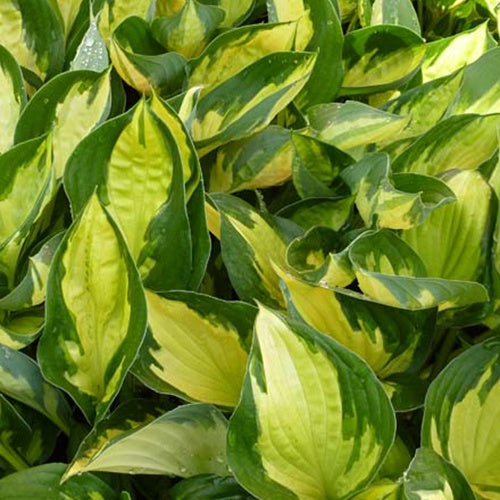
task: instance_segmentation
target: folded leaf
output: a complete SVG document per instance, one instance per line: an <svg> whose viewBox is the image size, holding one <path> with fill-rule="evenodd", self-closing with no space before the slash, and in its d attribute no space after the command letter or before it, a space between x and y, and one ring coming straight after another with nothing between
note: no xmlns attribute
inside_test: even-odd
<svg viewBox="0 0 500 500"><path fill-rule="evenodd" d="M255 0L239 0L237 3L232 0L202 0L205 4L214 5L224 10L225 16L219 27L222 28L227 28L241 24L254 8ZM171 1L173 0L166 0Z"/></svg>
<svg viewBox="0 0 500 500"><path fill-rule="evenodd" d="M173 475L181 477L189 477L207 473L223 476L229 475L226 463L226 432L227 422L221 413L215 407L204 404L191 404L181 406L153 420L148 416L145 422L141 422L134 416L118 410L107 419L101 422L85 439L79 449L75 458L66 471L63 480L67 480L86 471L103 471L119 473L138 474Z"/></svg>
<svg viewBox="0 0 500 500"><path fill-rule="evenodd" d="M100 74L93 71L71 71L60 75L41 88L28 103L16 127L15 140L19 143L52 131L53 158L55 171L57 178L62 177L68 159L80 141L98 125L108 117L111 104L111 93L110 72Z"/></svg>
<svg viewBox="0 0 500 500"><path fill-rule="evenodd" d="M0 323L0 343L12 349L17 350L23 349L35 341L41 335L44 324L44 316L43 311L33 310L19 313L6 313L4 318Z"/></svg>
<svg viewBox="0 0 500 500"><path fill-rule="evenodd" d="M163 297L147 291L149 329L134 366L134 373L147 385L156 391L177 394L189 399L231 407L237 404L245 371L255 311L253 307L244 303L223 301L210 296L186 292L170 292Z"/></svg>
<svg viewBox="0 0 500 500"><path fill-rule="evenodd" d="M78 47L75 55L71 63L70 70L90 70L98 72L104 71L109 65L109 58L105 42L99 32L97 24L97 19L93 18Z"/></svg>
<svg viewBox="0 0 500 500"><path fill-rule="evenodd" d="M373 478L393 442L395 427L393 410L383 389L370 369L355 355L331 339L302 324L289 322L272 310L261 308L256 321L255 336L241 400L230 422L228 434L228 462L238 481L258 498L347 498L365 487Z"/></svg>
<svg viewBox="0 0 500 500"><path fill-rule="evenodd" d="M38 357L41 368L46 378L69 393L82 409L89 421L98 420L103 417L119 390L141 343L146 329L146 305L140 279L119 229L101 205L96 195L93 195L83 212L66 234L54 257L49 277L46 310L46 326L38 347Z"/></svg>
<svg viewBox="0 0 500 500"><path fill-rule="evenodd" d="M252 500L255 498L244 490L233 477L223 477L212 475L201 475L179 481L169 492L170 497L173 500Z"/></svg>
<svg viewBox="0 0 500 500"><path fill-rule="evenodd" d="M397 25L406 27L421 35L421 30L419 20L412 3L410 0L375 0L372 7L371 20L371 25Z"/></svg>
<svg viewBox="0 0 500 500"><path fill-rule="evenodd" d="M450 461L461 470L471 485L478 498L495 498L500 490L500 435L492 430L496 428L500 410L499 400L500 396L500 342L498 338L494 338L470 348L450 363L431 384L426 401L422 431L422 445L431 448L437 453Z"/></svg>
<svg viewBox="0 0 500 500"><path fill-rule="evenodd" d="M87 3L82 0L49 0L61 17L64 30L66 37L68 36L80 10L81 10L82 6Z"/></svg>

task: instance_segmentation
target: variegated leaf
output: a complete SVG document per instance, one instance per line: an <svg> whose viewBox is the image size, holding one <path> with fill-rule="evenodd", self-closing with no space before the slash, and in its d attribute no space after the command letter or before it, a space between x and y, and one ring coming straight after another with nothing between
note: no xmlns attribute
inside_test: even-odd
<svg viewBox="0 0 500 500"><path fill-rule="evenodd" d="M472 347L448 364L432 384L427 395L422 432L422 445L431 448L460 469L471 484L476 496L481 499L495 499L500 491L500 435L493 431L497 425L500 409L499 399L500 395L500 341L497 337Z"/></svg>
<svg viewBox="0 0 500 500"><path fill-rule="evenodd" d="M0 344L0 392L30 407L44 415L67 434L69 434L71 425L71 415L69 407L62 393L44 380L41 372L36 362L26 355Z"/></svg>
<svg viewBox="0 0 500 500"><path fill-rule="evenodd" d="M370 25L400 25L408 28L420 35L421 31L419 20L416 12L411 1L409 0L376 0L373 2Z"/></svg>
<svg viewBox="0 0 500 500"><path fill-rule="evenodd" d="M359 358L333 340L302 324L290 322L276 312L262 307L256 319L255 336L241 400L230 422L228 434L228 462L238 481L248 490L260 498L347 498L365 487L373 478L393 442L395 427L394 413L386 394L371 370Z"/></svg>
<svg viewBox="0 0 500 500"><path fill-rule="evenodd" d="M220 214L220 235L223 260L228 272L232 284L241 299L251 302L255 299L269 305L278 306L283 306L284 302L279 284L279 280L273 268L273 264L286 267L285 259L286 245L282 238L278 233L255 209L245 202L231 195L219 194L210 195Z"/></svg>
<svg viewBox="0 0 500 500"><path fill-rule="evenodd" d="M53 76L62 70L64 58L64 38L63 27L48 0L5 0L0 3L0 21L4 27L9 26L0 32L0 44L5 46L15 57L19 65L27 69L30 83L39 85L44 80Z"/></svg>
<svg viewBox="0 0 500 500"><path fill-rule="evenodd" d="M182 8L176 13L171 16L158 18L153 21L152 30L155 37L166 50L170 52L176 52L189 59L199 56L202 51L206 46L225 17L225 11L217 7L200 3L196 0L187 0Z"/></svg>
<svg viewBox="0 0 500 500"><path fill-rule="evenodd" d="M23 349L35 341L41 335L44 324L44 312L36 309L15 313L2 312L3 319L0 322L0 343L12 349L17 350Z"/></svg>
<svg viewBox="0 0 500 500"><path fill-rule="evenodd" d="M382 379L396 373L413 372L421 367L427 356L436 318L436 310L431 308L417 311L388 306L365 297L360 294L346 289L308 283L282 271L280 277L285 288L289 309L312 327L333 338L363 358Z"/></svg>
<svg viewBox="0 0 500 500"><path fill-rule="evenodd" d="M225 143L248 136L265 128L277 114L291 102L304 86L311 74L316 58L312 53L292 52L277 52L264 57L247 67L200 98L189 122L190 131L201 156Z"/></svg>
<svg viewBox="0 0 500 500"><path fill-rule="evenodd" d="M180 90L185 79L187 61L182 55L174 52L165 53L165 49L154 39L147 22L139 17L133 16L125 19L113 32L110 45L110 55L114 66L121 77L126 83L140 92L150 95L153 89L159 94L166 97Z"/></svg>
<svg viewBox="0 0 500 500"><path fill-rule="evenodd" d="M356 197L355 202L359 212L366 226L371 228L374 224L379 228L402 229L413 228L423 223L435 210L456 200L454 192L442 181L433 177L416 174L391 174L389 155L382 153L375 153L366 156L359 162L343 170L340 175Z"/></svg>
<svg viewBox="0 0 500 500"><path fill-rule="evenodd" d="M72 27L75 21L80 10L87 7L87 3L83 0L49 0L49 1L59 15L61 19L65 34L66 38L68 37Z"/></svg>
<svg viewBox="0 0 500 500"><path fill-rule="evenodd" d="M342 94L347 95L369 94L396 88L412 78L419 68L425 55L426 49L422 39L413 31L402 26L380 25L365 28L348 33L345 38L343 51L344 63L344 79L342 85Z"/></svg>
<svg viewBox="0 0 500 500"><path fill-rule="evenodd" d="M485 267L491 245L492 226L494 218L491 187L478 171L450 171L443 179L455 194L457 201L432 213L421 225L403 232L401 238L416 251L426 265L428 275L448 279L470 281L484 281Z"/></svg>
<svg viewBox="0 0 500 500"><path fill-rule="evenodd" d="M103 72L109 65L109 58L106 45L98 29L96 18L91 18L89 26L78 46L70 67L71 70L89 70L99 72Z"/></svg>
<svg viewBox="0 0 500 500"><path fill-rule="evenodd" d="M381 479L373 482L369 487L369 488L358 494L353 497L353 500L399 500L394 495L397 490L398 486L397 482L390 479Z"/></svg>
<svg viewBox="0 0 500 500"><path fill-rule="evenodd" d="M177 13L182 9L186 2L186 0L156 0L155 11L155 17L163 17L172 16Z"/></svg>
<svg viewBox="0 0 500 500"><path fill-rule="evenodd" d="M148 417L146 421L140 422L134 412L124 415L119 409L87 436L80 447L75 458L66 471L63 480L71 479L74 475L89 471L103 471L119 473L169 475L188 477L209 473L224 476L229 476L226 461L226 434L227 422L223 415L214 407L206 404L191 404L181 406L153 420Z"/></svg>
<svg viewBox="0 0 500 500"><path fill-rule="evenodd" d="M111 93L110 72L100 74L93 71L71 71L60 75L49 82L36 93L25 108L16 128L15 141L19 143L52 131L53 162L57 179L62 177L68 159L80 141L100 123L108 117L111 104Z"/></svg>
<svg viewBox="0 0 500 500"><path fill-rule="evenodd" d="M432 175L437 175L450 169L473 170L477 168L493 156L498 147L497 127L500 123L500 114L486 115L465 114L453 116L439 122L414 142L393 161L393 170Z"/></svg>
<svg viewBox="0 0 500 500"><path fill-rule="evenodd" d="M0 136L0 153L6 151L14 143L14 133L16 125L22 110L26 103L26 94L22 74L20 69L15 59L9 51L4 47L0 45L0 108L2 112L0 116L0 125L2 132Z"/></svg>
<svg viewBox="0 0 500 500"><path fill-rule="evenodd" d="M225 16L219 27L222 28L228 28L239 25L246 19L253 9L256 2L255 0L239 0L236 2L233 0L202 0L203 3L216 6L224 10ZM171 1L173 0L166 0Z"/></svg>
<svg viewBox="0 0 500 500"><path fill-rule="evenodd" d="M253 496L241 487L234 477L223 477L205 474L185 479L177 483L174 487L169 490L169 495L172 500L191 500L195 499L218 500L255 500Z"/></svg>
<svg viewBox="0 0 500 500"><path fill-rule="evenodd" d="M178 394L188 399L230 407L235 406L238 401L245 371L255 312L253 307L244 303L223 301L210 296L186 292L171 292L162 296L146 291L148 310L149 329L136 361L133 371L146 385L159 392Z"/></svg>
<svg viewBox="0 0 500 500"><path fill-rule="evenodd" d="M139 276L119 229L100 203L97 196L93 195L85 208L63 239L54 257L49 277L46 310L46 325L38 349L38 358L45 377L68 392L78 404L90 421L102 419L120 388L141 343L146 329L146 304Z"/></svg>

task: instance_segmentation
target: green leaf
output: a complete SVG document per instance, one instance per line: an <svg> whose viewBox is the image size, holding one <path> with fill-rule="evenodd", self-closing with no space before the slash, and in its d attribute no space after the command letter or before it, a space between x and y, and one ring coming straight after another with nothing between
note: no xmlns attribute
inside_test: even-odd
<svg viewBox="0 0 500 500"><path fill-rule="evenodd" d="M238 481L259 498L347 498L365 487L372 479L393 443L395 429L394 413L386 394L370 369L355 355L332 340L304 325L287 321L281 315L262 307L256 319L255 335L241 401L230 422L228 434L228 462Z"/></svg>
<svg viewBox="0 0 500 500"><path fill-rule="evenodd" d="M419 20L416 12L411 1L409 0L375 0L372 7L371 20L371 25L397 25L406 27L421 35L421 30Z"/></svg>
<svg viewBox="0 0 500 500"><path fill-rule="evenodd" d="M284 304L278 278L273 268L273 264L286 267L285 258L286 245L280 235L255 209L245 202L231 195L219 194L213 194L211 197L220 213L221 224L220 225L222 257L232 284L241 299L250 302L257 300L270 305L279 306Z"/></svg>
<svg viewBox="0 0 500 500"><path fill-rule="evenodd" d="M134 373L149 387L159 392L179 394L188 399L230 407L237 404L246 367L247 357L255 313L255 309L248 304L237 302L228 302L205 295L188 292L171 292L162 296L147 291L149 329L134 366Z"/></svg>
<svg viewBox="0 0 500 500"><path fill-rule="evenodd" d="M0 343L12 349L17 350L25 348L37 339L42 332L44 324L44 318L43 311L29 310L28 311L19 313L7 313L5 318L0 322Z"/></svg>
<svg viewBox="0 0 500 500"><path fill-rule="evenodd" d="M168 96L179 91L182 87L185 77L187 60L182 55L173 52L165 54L165 49L153 38L150 28L147 22L136 16L125 19L113 32L110 45L110 56L115 68L125 82L140 92L150 95L153 90L163 96Z"/></svg>
<svg viewBox="0 0 500 500"><path fill-rule="evenodd" d="M382 379L394 373L413 372L421 367L427 356L430 342L433 337L436 310L431 308L416 311L384 305L347 289L317 285L305 282L288 273L280 272L280 277L285 288L289 310L315 329L336 340L345 347L361 356Z"/></svg>
<svg viewBox="0 0 500 500"><path fill-rule="evenodd" d="M350 247L349 255L361 290L370 297L385 304L410 309L418 309L439 306L440 310L462 307L477 303L488 301L488 293L484 286L474 282L427 277L425 265L413 249L395 234L387 230L381 230L376 232L367 232L361 235Z"/></svg>
<svg viewBox="0 0 500 500"><path fill-rule="evenodd" d="M0 392L40 412L53 422L67 434L69 434L71 423L71 417L69 407L61 392L45 381L37 364L25 354L11 349L0 344Z"/></svg>
<svg viewBox="0 0 500 500"><path fill-rule="evenodd" d="M109 57L105 42L99 32L97 25L97 19L93 18L78 47L75 55L71 63L70 70L90 70L98 72L103 72L109 65Z"/></svg>
<svg viewBox="0 0 500 500"><path fill-rule="evenodd" d="M86 7L86 2L83 0L49 0L50 3L59 15L60 16L66 37L68 36L79 13L81 9Z"/></svg>
<svg viewBox="0 0 500 500"><path fill-rule="evenodd" d="M146 304L140 279L119 229L94 195L80 216L68 231L55 254L49 277L46 310L46 326L38 348L38 358L45 377L56 385L67 391L79 405L90 422L103 417L119 390L141 343L146 329Z"/></svg>
<svg viewBox="0 0 500 500"><path fill-rule="evenodd" d="M470 348L450 363L431 384L426 400L422 433L422 445L430 448L461 470L479 498L495 498L500 490L500 435L494 431L499 417L500 405L498 401L500 396L500 341L497 337Z"/></svg>
<svg viewBox="0 0 500 500"><path fill-rule="evenodd" d="M492 212L492 190L480 173L473 171L451 171L443 178L456 195L457 201L432 213L424 223L402 233L402 239L416 251L422 259L426 266L428 275L447 279L469 281L483 281L486 261L490 252L492 225L494 216Z"/></svg>
<svg viewBox="0 0 500 500"><path fill-rule="evenodd" d="M500 114L484 115L468 114L453 116L439 122L401 153L393 162L393 170L432 175L437 175L450 169L473 170L477 168L492 157L498 147L497 127L500 122Z"/></svg>
<svg viewBox="0 0 500 500"><path fill-rule="evenodd" d="M16 127L15 140L18 143L37 137L51 131L54 167L57 178L62 177L67 161L79 142L99 124L107 118L110 110L111 100L111 93L110 72L100 74L93 71L67 71L53 79L39 90L28 103Z"/></svg>
<svg viewBox="0 0 500 500"><path fill-rule="evenodd" d="M167 51L172 52L176 52L189 59L199 56L202 51L206 46L225 17L225 13L223 9L210 5L205 5L195 0L186 0L182 8L172 16L155 19L152 24L152 29L154 36Z"/></svg>
<svg viewBox="0 0 500 500"><path fill-rule="evenodd" d="M0 497L5 500L32 500L36 498L47 500L75 499L110 500L119 500L119 495L106 483L92 474L85 474L71 479L61 485L60 481L66 465L61 463L49 463L22 471L0 479Z"/></svg>
<svg viewBox="0 0 500 500"><path fill-rule="evenodd" d="M30 73L30 80L39 84L46 78L50 78L62 70L64 59L64 37L63 28L56 14L49 4L47 0L6 0L0 3L0 16L2 23L9 28L0 31L0 43L12 53L19 65L27 69Z"/></svg>
<svg viewBox="0 0 500 500"><path fill-rule="evenodd" d="M251 500L255 498L245 491L236 481L233 477L223 477L212 475L200 475L180 481L169 492L171 500Z"/></svg>
<svg viewBox="0 0 500 500"><path fill-rule="evenodd" d="M362 219L367 227L375 225L379 228L402 229L408 229L420 225L438 208L456 201L454 193L444 182L433 177L416 174L399 174L391 175L389 155L382 153L376 153L365 157L359 162L343 170L340 175L356 197L355 202Z"/></svg>
<svg viewBox="0 0 500 500"><path fill-rule="evenodd" d="M412 78L419 68L425 55L426 49L422 39L413 31L401 26L379 25L365 28L348 33L345 37L343 53L344 63L344 79L342 85L342 95L350 95L368 94L396 88Z"/></svg>
<svg viewBox="0 0 500 500"><path fill-rule="evenodd" d="M181 477L189 477L207 473L223 476L229 475L225 458L226 452L226 432L227 422L221 413L215 407L204 404L188 404L177 408L151 421L150 417L144 422L139 422L132 412L132 418L119 409L106 420L102 421L85 439L79 449L75 458L65 473L64 480L86 471L102 471L118 473L139 474L173 475Z"/></svg>
<svg viewBox="0 0 500 500"><path fill-rule="evenodd" d="M219 28L229 28L241 24L247 18L254 8L255 0L239 0L237 3L232 0L202 0L202 3L216 6L222 9L225 14L224 20L220 23ZM171 1L173 0L166 0Z"/></svg>
<svg viewBox="0 0 500 500"><path fill-rule="evenodd" d="M0 153L6 151L14 143L14 133L16 125L22 110L26 103L26 94L22 74L16 60L8 50L0 45L0 108L3 110L0 118L0 125L2 132L0 136Z"/></svg>
<svg viewBox="0 0 500 500"><path fill-rule="evenodd" d="M248 136L265 128L280 110L285 108L297 95L310 77L315 61L315 55L310 53L292 52L277 52L263 57L200 98L189 122L189 129L201 156L225 143Z"/></svg>

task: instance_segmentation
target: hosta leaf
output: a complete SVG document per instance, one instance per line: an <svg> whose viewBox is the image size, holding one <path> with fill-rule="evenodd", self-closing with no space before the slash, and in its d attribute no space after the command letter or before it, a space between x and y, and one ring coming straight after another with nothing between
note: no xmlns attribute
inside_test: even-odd
<svg viewBox="0 0 500 500"><path fill-rule="evenodd" d="M413 311L381 304L359 294L346 289L316 285L302 281L285 272L281 272L280 277L285 287L289 309L314 328L333 338L349 349L360 355L382 379L392 374L417 370L425 360L433 334L436 313L435 309L426 309L419 311Z"/></svg>
<svg viewBox="0 0 500 500"><path fill-rule="evenodd" d="M467 66L464 72L464 76L463 83L450 109L450 113L455 114L472 113L481 114L500 113L500 89L498 83L500 79L500 47L489 50L484 54L475 62Z"/></svg>
<svg viewBox="0 0 500 500"><path fill-rule="evenodd" d="M280 235L273 228L255 209L245 202L233 196L222 194L213 194L211 197L220 213L221 223L220 231L221 237L222 258L226 267L232 284L241 299L251 302L255 299L267 304L279 306L284 304L277 276L273 268L273 263L282 266L286 266L285 259L286 246Z"/></svg>
<svg viewBox="0 0 500 500"><path fill-rule="evenodd" d="M203 268L207 258L208 248L198 249L199 245L208 246L202 206L199 164L188 136L179 119L170 108L155 100L151 104L141 99L138 104L127 113L103 125L85 139L76 150L68 166L65 185L71 201L74 214L80 212L97 185L99 197L121 228L133 258L147 287L162 290L195 286L201 279L199 265ZM200 254L193 259L193 240ZM193 198L187 211L186 206L186 194ZM94 161L89 166L88 159L91 154Z"/></svg>
<svg viewBox="0 0 500 500"><path fill-rule="evenodd" d="M0 309L12 311L16 311L39 305L45 301L46 291L46 285L49 272L49 268L54 254L64 234L58 233L43 244L37 253L29 258L28 267L26 273L22 279L10 293L0 299Z"/></svg>
<svg viewBox="0 0 500 500"><path fill-rule="evenodd" d="M466 281L448 280L439 278L427 277L425 266L419 256L401 239L392 232L385 230L375 232L367 232L360 236L351 246L349 254L360 288L367 295L376 300L389 305L411 309L418 309L438 306L442 310L467 306L475 303L486 302L488 298L487 290L478 283Z"/></svg>
<svg viewBox="0 0 500 500"><path fill-rule="evenodd" d="M12 288L14 284L15 272L21 249L39 216L52 197L54 190L54 178L52 166L52 153L51 140L45 136L18 145L0 156L0 213L2 214L0 228L0 286Z"/></svg>
<svg viewBox="0 0 500 500"><path fill-rule="evenodd" d="M491 43L488 31L487 23L483 23L467 31L462 32L453 36L441 39L427 44L427 49L424 60L422 64L422 77L424 83L431 80L452 74L466 65L472 63L476 60L491 47Z"/></svg>
<svg viewBox="0 0 500 500"><path fill-rule="evenodd" d="M155 11L155 17L162 17L171 16L175 14L181 10L185 4L187 0L156 0Z"/></svg>
<svg viewBox="0 0 500 500"><path fill-rule="evenodd" d="M19 350L28 346L38 338L42 331L44 323L44 318L43 311L28 311L20 313L7 313L5 318L0 323L0 343L12 349Z"/></svg>
<svg viewBox="0 0 500 500"><path fill-rule="evenodd" d="M450 363L439 375L431 385L427 395L422 432L422 445L430 448L458 467L466 476L478 498L494 499L500 490L500 435L494 431L499 417L500 405L498 401L500 396L500 341L497 337L469 349Z"/></svg>
<svg viewBox="0 0 500 500"><path fill-rule="evenodd" d="M238 481L259 498L347 498L361 489L371 481L393 442L395 427L393 410L383 389L370 369L356 356L339 344L303 324L290 322L271 310L262 307L256 319L255 336L241 400L230 422L228 440L228 462Z"/></svg>
<svg viewBox="0 0 500 500"><path fill-rule="evenodd" d="M370 487L359 494L353 497L353 500L395 500L394 493L397 489L398 485L395 481L388 479L381 479L373 482Z"/></svg>
<svg viewBox="0 0 500 500"><path fill-rule="evenodd" d="M244 490L233 477L223 477L212 475L200 475L180 481L169 492L171 500L251 500L255 498Z"/></svg>
<svg viewBox="0 0 500 500"><path fill-rule="evenodd" d="M421 32L419 20L412 3L410 0L375 0L372 7L371 20L371 25L384 25L382 24L398 25L406 27L414 31L420 35Z"/></svg>
<svg viewBox="0 0 500 500"><path fill-rule="evenodd" d="M66 37L68 36L81 8L85 8L87 3L83 0L48 0L54 8L59 14L62 21L62 23Z"/></svg>
<svg viewBox="0 0 500 500"><path fill-rule="evenodd" d="M450 169L474 170L492 157L498 147L497 127L500 122L500 114L482 116L473 114L452 116L441 121L430 129L397 157L393 163L393 170L411 172L432 175L437 175Z"/></svg>
<svg viewBox="0 0 500 500"><path fill-rule="evenodd" d="M64 39L63 28L56 14L47 0L6 0L0 3L0 18L2 22L9 29L3 29L0 34L0 44L4 45L15 57L19 65L27 69L30 73L30 83L41 83L46 77L50 78L61 71L64 59Z"/></svg>
<svg viewBox="0 0 500 500"><path fill-rule="evenodd" d="M46 310L46 326L38 348L38 356L41 368L46 378L65 390L74 398L89 420L98 420L103 417L117 393L142 341L146 327L146 305L140 279L119 229L102 207L95 194L63 239L54 257L49 277Z"/></svg>
<svg viewBox="0 0 500 500"><path fill-rule="evenodd" d="M0 125L2 132L0 136L0 154L8 149L14 143L14 132L20 114L26 103L26 94L21 71L15 59L6 48L0 45L0 109L2 109L2 113L0 117Z"/></svg>
<svg viewBox="0 0 500 500"><path fill-rule="evenodd" d="M307 108L312 105L332 100L337 94L341 86L343 73L342 62L342 51L343 35L339 17L332 0L268 0L267 3L270 22L277 21L283 22L292 21L297 21L297 30L295 40L295 50L305 50L318 53L316 63L309 80L295 101L299 108ZM329 85L324 85L326 80Z"/></svg>
<svg viewBox="0 0 500 500"><path fill-rule="evenodd" d="M165 49L153 38L148 23L135 15L126 19L114 30L110 45L110 55L114 66L121 77L126 83L142 93L151 94L153 89L162 95L167 96L180 90L185 78L186 59L178 53L165 53Z"/></svg>
<svg viewBox="0 0 500 500"><path fill-rule="evenodd" d="M313 107L309 112L308 117L315 136L322 141L335 146L345 151L390 139L401 132L408 124L407 118L388 113L356 101L348 101L344 103L335 103L323 104Z"/></svg>
<svg viewBox="0 0 500 500"><path fill-rule="evenodd" d="M463 72L457 72L449 76L443 77L418 86L403 93L397 98L386 103L383 107L384 110L403 117L409 117L409 122L403 130L398 136L399 140L405 137L414 137L424 133L441 119L449 107L456 95L462 83L463 76Z"/></svg>
<svg viewBox="0 0 500 500"><path fill-rule="evenodd" d="M397 498L412 500L423 500L429 498L434 498L441 499L450 498L464 500L473 500L476 498L470 486L458 468L454 466L429 449L425 448L419 448L408 469L403 476L398 491Z"/></svg>
<svg viewBox="0 0 500 500"><path fill-rule="evenodd" d="M255 312L253 307L244 303L222 301L209 296L187 292L171 292L163 297L147 291L149 329L134 367L134 373L147 385L158 392L179 393L190 399L226 406L233 406L237 404L246 367L247 356Z"/></svg>
<svg viewBox="0 0 500 500"><path fill-rule="evenodd" d="M418 70L425 54L426 49L422 39L413 31L402 26L380 25L365 28L348 33L345 38L343 54L345 71L342 86L342 93L346 95L353 95L380 92L398 87L410 79Z"/></svg>
<svg viewBox="0 0 500 500"><path fill-rule="evenodd" d="M100 74L92 71L72 71L60 75L52 80L36 93L26 107L17 125L15 137L16 144L52 131L52 142L55 172L58 179L62 176L68 159L77 145L90 131L107 118L110 110L111 100L110 72Z"/></svg>
<svg viewBox="0 0 500 500"><path fill-rule="evenodd" d="M421 225L434 210L444 205L452 203L456 200L454 193L443 181L432 177L416 174L399 174L391 175L389 156L383 152L365 156L359 163L344 169L340 175L356 197L356 206L366 226L370 227L375 224L378 228L407 229Z"/></svg>
<svg viewBox="0 0 500 500"><path fill-rule="evenodd" d="M418 375L414 373L406 372L408 373L396 373L384 379L383 383L387 393L390 397L394 408L397 412L407 412L422 408L424 405L425 398L429 383ZM432 342L431 337L428 342Z"/></svg>
<svg viewBox="0 0 500 500"><path fill-rule="evenodd" d="M81 41L76 51L76 53L71 63L71 70L90 70L98 72L104 71L109 65L109 57L106 45L98 29L97 23L97 19L91 19L90 24Z"/></svg>
<svg viewBox="0 0 500 500"><path fill-rule="evenodd" d="M280 23L276 24L262 24L247 26L221 33L217 38L212 41L200 56L189 63L190 71L188 82L188 87L202 86L202 95L224 82L263 57L275 52L288 51L292 49L296 30L296 23Z"/></svg>
<svg viewBox="0 0 500 500"><path fill-rule="evenodd" d="M69 434L71 422L70 409L61 392L45 381L37 364L29 356L0 344L0 392L36 410L46 416L67 434Z"/></svg>
<svg viewBox="0 0 500 500"><path fill-rule="evenodd" d="M432 213L426 221L420 225L402 233L402 239L407 243L419 254L426 266L428 275L449 279L471 281L482 281L484 273L484 267L489 254L492 218L492 190L480 173L472 171L451 171L443 178L456 195L458 201Z"/></svg>
<svg viewBox="0 0 500 500"><path fill-rule="evenodd" d="M85 474L71 479L63 484L60 484L61 477L64 472L66 465L61 463L49 463L12 474L0 480L0 497L5 500L28 500L36 498L47 500L74 499L111 500L119 500L120 496L106 483L92 474Z"/></svg>
<svg viewBox="0 0 500 500"><path fill-rule="evenodd" d="M152 29L155 38L169 51L177 52L188 58L198 57L208 43L225 16L224 10L214 6L201 4L196 0L186 0L184 6L175 14L169 17L164 17L153 20Z"/></svg>
<svg viewBox="0 0 500 500"><path fill-rule="evenodd" d="M65 473L64 480L87 471L103 471L121 473L171 475L187 477L208 473L224 476L229 476L225 458L226 452L226 431L227 423L224 417L215 407L204 404L192 404L179 407L151 421L149 420L140 425L134 424L132 430L128 420L119 421L116 417L102 422L82 443L73 462Z"/></svg>
<svg viewBox="0 0 500 500"><path fill-rule="evenodd" d="M254 8L255 0L239 0L237 3L232 0L202 0L203 3L217 6L223 10L225 14L223 21L219 25L220 28L227 28L241 24ZM171 1L173 0L166 0Z"/></svg>
<svg viewBox="0 0 500 500"><path fill-rule="evenodd" d="M201 156L225 143L248 136L265 128L280 110L295 98L310 77L315 61L315 56L309 53L291 52L277 52L264 57L255 62L199 99L190 124L191 133Z"/></svg>

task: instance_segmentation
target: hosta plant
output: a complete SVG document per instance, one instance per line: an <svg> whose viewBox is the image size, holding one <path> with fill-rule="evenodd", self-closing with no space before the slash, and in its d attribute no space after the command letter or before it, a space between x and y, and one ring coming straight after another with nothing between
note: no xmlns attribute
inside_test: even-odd
<svg viewBox="0 0 500 500"><path fill-rule="evenodd" d="M500 155L500 7L492 0L2 0L0 7L0 499L260 499L265 500L500 499L500 434L495 431L500 414Z"/></svg>

